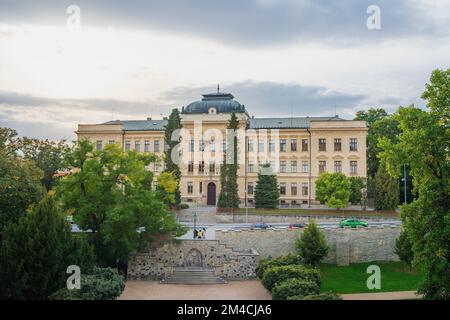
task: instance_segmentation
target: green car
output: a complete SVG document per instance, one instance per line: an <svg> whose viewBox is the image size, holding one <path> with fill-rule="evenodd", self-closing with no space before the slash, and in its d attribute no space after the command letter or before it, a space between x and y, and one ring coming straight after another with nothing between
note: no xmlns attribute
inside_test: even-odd
<svg viewBox="0 0 450 320"><path fill-rule="evenodd" d="M368 223L366 222L354 219L343 219L339 224L340 227L342 228L347 226L348 227L355 228L359 226L366 227L368 227Z"/></svg>

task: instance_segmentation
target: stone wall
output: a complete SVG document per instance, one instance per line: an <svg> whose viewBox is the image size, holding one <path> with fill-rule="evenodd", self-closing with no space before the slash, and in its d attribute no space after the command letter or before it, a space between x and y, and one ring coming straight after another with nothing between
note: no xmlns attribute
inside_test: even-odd
<svg viewBox="0 0 450 320"><path fill-rule="evenodd" d="M399 235L401 229L396 226L382 226L378 227L360 228L352 229L328 228L322 229L325 235L327 242L330 247L330 252L324 262L331 263L335 263L339 265L346 265L353 263L375 261L397 261L398 257L394 254L395 240ZM246 250L251 247L256 250L262 258L267 257L276 257L296 252L295 243L301 233L301 230L278 229L270 229L268 230L242 230L226 231L216 230L216 240L237 250Z"/></svg>
<svg viewBox="0 0 450 320"><path fill-rule="evenodd" d="M216 214L215 219L215 223L246 223L248 218L248 223L255 223L259 222L272 223L294 223L303 222L305 223L313 220L317 223L326 222L338 222L342 220L342 216L308 215L309 216L301 215L257 215L249 214L247 218L245 214L234 215L221 213L223 214ZM368 216L359 218L373 222L376 221L392 220L391 218L387 219L382 217L366 217Z"/></svg>
<svg viewBox="0 0 450 320"><path fill-rule="evenodd" d="M154 245L145 252L137 253L130 256L128 267L128 279L161 279L171 275L174 267L198 266L215 269L216 275L231 280L247 279L254 278L256 274L256 267L260 257L279 257L296 251L295 244L302 230L276 229L268 230L233 230L226 231L216 230L215 240L180 240L176 242L167 241L158 245ZM376 227L349 229L327 228L323 229L330 251L324 262L345 265L353 263L376 261L397 261L398 257L394 254L395 240L400 235L400 228L396 226L382 226Z"/></svg>
<svg viewBox="0 0 450 320"><path fill-rule="evenodd" d="M251 248L248 248L237 251L230 247L216 240L181 240L177 242L167 242L160 245L155 245L147 251L131 255L128 264L128 279L135 280L149 279L158 280L171 275L174 267L179 267L196 266L206 268L214 268L216 275L228 279L233 280L253 278L256 276L256 269L259 259L259 254ZM190 254L195 251L200 257L195 266L189 259Z"/></svg>

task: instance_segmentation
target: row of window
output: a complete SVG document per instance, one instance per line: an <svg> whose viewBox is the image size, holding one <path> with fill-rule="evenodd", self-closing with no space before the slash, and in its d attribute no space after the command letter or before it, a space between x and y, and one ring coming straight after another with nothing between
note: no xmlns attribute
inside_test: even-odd
<svg viewBox="0 0 450 320"><path fill-rule="evenodd" d="M200 161L198 164L198 171L201 173L205 172L205 163L204 161ZM210 163L209 162L208 169L210 173L215 173L216 166L214 162ZM191 173L194 171L194 165L192 161L189 161L188 164L188 172Z"/></svg>
<svg viewBox="0 0 450 320"><path fill-rule="evenodd" d="M349 151L357 151L358 145L357 138L349 138ZM334 138L334 151L338 152L342 150L342 138ZM279 144L279 148L280 152L286 152L288 144L287 139L280 139ZM319 151L326 151L327 142L325 138L318 139ZM297 143L297 139L290 139L290 151L294 152L298 151ZM258 152L265 152L266 140L258 140ZM248 152L255 152L255 142L249 139L247 147ZM308 139L301 139L301 151L308 151ZM275 152L275 140L270 140L268 146L268 152Z"/></svg>
<svg viewBox="0 0 450 320"><path fill-rule="evenodd" d="M307 182L303 182L302 184L301 182L301 195L304 196L308 196L309 187ZM298 192L297 185L297 183L293 182L294 183L290 183L290 195L293 196L297 196ZM280 195L286 195L287 189L287 183L281 181L279 187ZM254 194L254 183L252 182L248 182L247 187L247 192L250 196Z"/></svg>
<svg viewBox="0 0 450 320"><path fill-rule="evenodd" d="M357 151L358 147L357 138L349 138L349 151ZM334 151L338 152L342 150L342 138L334 138ZM325 138L320 138L318 142L319 147L319 151L326 151L327 142ZM280 146L280 152L287 152L287 139L280 139L279 148ZM266 140L258 140L258 152L265 152ZM297 151L297 139L290 139L290 151L295 152ZM308 139L301 139L301 151L308 151ZM160 140L153 140L153 152L160 152ZM249 140L247 147L248 152L255 152L255 144L253 140ZM151 143L150 140L144 140L144 152L150 152ZM275 152L275 140L270 140L268 146L268 152ZM209 141L209 152L216 152L216 141ZM135 139L134 144L134 149L139 152L141 151L141 141ZM189 152L195 152L195 144L194 140L190 140L189 145ZM131 151L131 140L125 140L125 151ZM199 151L205 151L205 144L204 140L199 140ZM96 145L98 151L103 149L103 140L98 140ZM225 151L226 147L226 140L221 140L221 151ZM114 144L116 140L109 140L108 144ZM167 149L167 145L165 142L165 152Z"/></svg>
<svg viewBox="0 0 450 320"><path fill-rule="evenodd" d="M160 150L160 141L158 140L154 140L153 143L153 150L151 150L151 142L150 140L146 140L144 141L143 150L144 152L148 152L152 151L156 153L161 151ZM138 152L141 152L141 141L139 140L135 140L134 143L134 150ZM96 148L98 151L103 149L103 141L101 140L97 140L96 143ZM132 145L130 140L126 140L125 143L125 151L130 151L131 149L131 145ZM113 144L117 142L114 140L110 140L109 139L108 144ZM164 151L167 151L168 146L165 142L164 145Z"/></svg>
<svg viewBox="0 0 450 320"><path fill-rule="evenodd" d="M308 196L309 188L309 187L307 182L303 182L302 184L301 182L301 195L304 196ZM290 195L293 196L297 196L298 192L298 191L297 183L290 183ZM281 182L279 186L280 195L286 195L287 193L287 183L283 182ZM247 187L247 191L248 195L253 195L254 193L254 186L255 186L253 182L248 182ZM193 182L188 180L187 185L187 193L189 194L193 194ZM203 183L199 181L199 193L203 193Z"/></svg>
<svg viewBox="0 0 450 320"><path fill-rule="evenodd" d="M358 165L356 160L352 160L350 163L350 175L356 175L358 171ZM279 173L287 173L287 161L281 160L279 164ZM334 163L334 172L342 173L342 161L337 159ZM297 161L293 159L290 163L290 173L298 173ZM309 173L309 161L302 161L301 166L301 173ZM326 161L319 161L319 174L325 172L326 172L327 165ZM247 173L255 173L255 165L250 160L247 165ZM275 172L275 162L271 160L270 165L273 171ZM259 167L262 167L263 163L259 163Z"/></svg>

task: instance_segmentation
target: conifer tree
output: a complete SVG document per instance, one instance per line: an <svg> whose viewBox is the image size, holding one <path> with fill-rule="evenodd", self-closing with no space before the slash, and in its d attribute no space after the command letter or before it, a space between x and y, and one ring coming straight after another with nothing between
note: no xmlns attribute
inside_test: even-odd
<svg viewBox="0 0 450 320"><path fill-rule="evenodd" d="M165 127L165 143L168 145L167 150L165 150L164 160L166 165L166 172L171 172L175 178L177 185L175 193L175 205L179 207L181 200L180 188L179 188L181 176L181 172L178 164L174 162L174 159L172 158L172 154L178 152L179 148L180 139L181 135L178 135L178 139L172 139L176 137L171 137L175 131L182 128L181 119L178 109L174 108L169 117L167 125Z"/></svg>
<svg viewBox="0 0 450 320"><path fill-rule="evenodd" d="M223 163L221 166L221 189L218 201L218 207L223 208L232 208L234 209L239 207L239 201L237 180L238 164L238 143L236 134L239 126L239 123L236 115L233 111L227 129L234 133L233 138L231 143L227 143L226 151L224 153L224 158ZM227 137L227 141L232 140Z"/></svg>
<svg viewBox="0 0 450 320"><path fill-rule="evenodd" d="M384 164L380 164L378 168L377 172L375 176L375 209L380 210L395 210L399 204L400 198L400 193L399 184L397 179L389 175Z"/></svg>
<svg viewBox="0 0 450 320"><path fill-rule="evenodd" d="M52 196L46 196L36 207L32 212L27 214L16 223L10 223L4 230L2 243L0 249L0 282L2 287L0 291L0 299L47 299L49 295L64 286L66 279L66 270L69 265L78 265L83 272L87 271L93 267L94 261L93 248L82 238L76 239L72 236L70 226L65 217L58 209Z"/></svg>
<svg viewBox="0 0 450 320"><path fill-rule="evenodd" d="M278 207L279 201L279 190L276 177L271 168L269 163L265 163L258 174L258 179L255 188L255 208L269 208L273 209Z"/></svg>

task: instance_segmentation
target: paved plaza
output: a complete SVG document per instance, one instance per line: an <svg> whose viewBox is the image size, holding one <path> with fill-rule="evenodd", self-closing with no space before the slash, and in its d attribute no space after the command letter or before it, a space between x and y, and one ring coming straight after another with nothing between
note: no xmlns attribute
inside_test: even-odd
<svg viewBox="0 0 450 320"><path fill-rule="evenodd" d="M208 285L192 285L170 284L160 284L156 281L127 281L124 291L118 300L271 300L271 295L262 285L259 281L253 280L249 281L231 281L226 284Z"/></svg>

